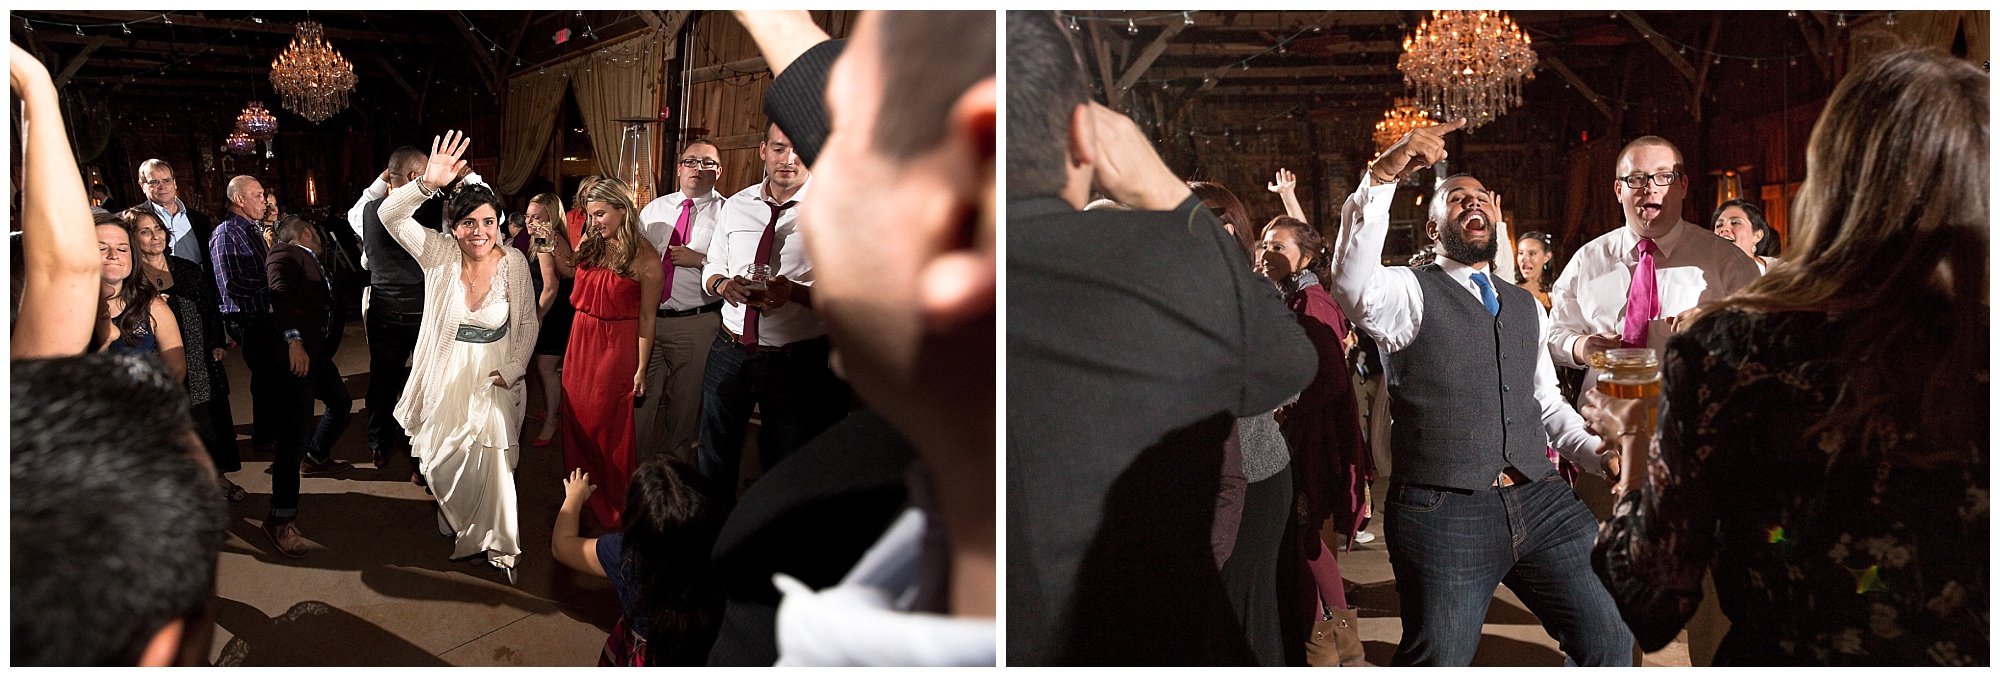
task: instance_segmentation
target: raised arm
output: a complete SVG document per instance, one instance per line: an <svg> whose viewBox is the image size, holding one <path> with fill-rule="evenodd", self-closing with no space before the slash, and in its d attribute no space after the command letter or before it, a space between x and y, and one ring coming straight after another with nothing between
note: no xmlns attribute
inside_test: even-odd
<svg viewBox="0 0 2000 677"><path fill-rule="evenodd" d="M1281 167L1275 174L1274 181L1267 186L1267 190L1278 194L1283 202L1287 215L1302 222L1309 222L1296 195L1296 188L1297 180L1295 174Z"/></svg>
<svg viewBox="0 0 2000 677"><path fill-rule="evenodd" d="M1514 284L1517 277L1517 269L1514 243L1507 218L1501 207L1501 196L1497 193L1491 193L1494 210L1498 222L1495 229L1496 245L1496 255L1492 265L1492 278Z"/></svg>
<svg viewBox="0 0 2000 677"><path fill-rule="evenodd" d="M10 84L23 101L23 156L21 221L24 277L17 319L10 344L14 359L76 355L87 349L94 326L102 271L94 240L95 230L81 176L76 169L51 79L43 65L20 47L10 44Z"/></svg>
<svg viewBox="0 0 2000 677"><path fill-rule="evenodd" d="M738 21L750 34L774 77L779 76L802 54L818 43L828 40L830 36L813 22L809 12L801 10L765 11L735 10L733 14Z"/></svg>
<svg viewBox="0 0 2000 677"><path fill-rule="evenodd" d="M1380 262L1389 223L1389 207L1399 178L1446 158L1442 135L1458 130L1464 123L1463 119L1441 125L1413 130L1386 151L1366 170L1358 187L1343 206L1341 234L1335 239L1341 252L1330 293L1348 319L1373 336L1384 353L1397 351L1414 339L1420 326L1422 302L1421 290L1411 270L1404 268L1385 269Z"/></svg>
<svg viewBox="0 0 2000 677"><path fill-rule="evenodd" d="M378 209L378 216L394 240L411 254L426 269L449 264L458 253L450 235L424 228L411 217L421 204L458 178L458 171L467 165L461 158L469 145L469 140L453 129L441 137L434 137L431 154L421 177L391 192Z"/></svg>

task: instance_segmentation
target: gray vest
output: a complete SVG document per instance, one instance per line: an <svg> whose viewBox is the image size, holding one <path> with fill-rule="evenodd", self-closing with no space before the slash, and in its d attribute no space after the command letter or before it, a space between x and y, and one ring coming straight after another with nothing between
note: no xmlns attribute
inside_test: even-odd
<svg viewBox="0 0 2000 677"><path fill-rule="evenodd" d="M1395 481L1468 490L1488 489L1502 470L1511 465L1531 479L1538 479L1552 466L1546 457L1547 437L1533 392L1533 380L1540 343L1536 299L1528 292L1505 282L1493 284L1502 307L1497 318L1435 263L1413 269L1422 291L1424 307L1419 333L1409 345L1386 356L1386 376L1391 399L1391 450Z"/></svg>

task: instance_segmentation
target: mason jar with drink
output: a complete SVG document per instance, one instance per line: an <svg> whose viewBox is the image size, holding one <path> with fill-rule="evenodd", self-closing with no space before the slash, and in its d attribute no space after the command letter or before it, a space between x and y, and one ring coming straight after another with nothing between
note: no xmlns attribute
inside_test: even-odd
<svg viewBox="0 0 2000 677"><path fill-rule="evenodd" d="M749 265L744 277L746 281L741 286L746 296L746 303L751 306L761 308L765 305L770 282L772 278L772 265L759 263Z"/></svg>
<svg viewBox="0 0 2000 677"><path fill-rule="evenodd" d="M1661 379L1660 364L1655 350L1648 348L1621 348L1595 353L1590 356L1590 365L1600 373L1595 390L1604 397L1619 400L1645 402L1645 406L1634 413L1634 419L1628 419L1621 435L1636 435L1640 443L1635 450L1638 456L1621 459L1618 483L1614 487L1614 492L1621 493L1631 490L1644 476L1644 453L1649 446L1657 413L1657 399L1660 393Z"/></svg>

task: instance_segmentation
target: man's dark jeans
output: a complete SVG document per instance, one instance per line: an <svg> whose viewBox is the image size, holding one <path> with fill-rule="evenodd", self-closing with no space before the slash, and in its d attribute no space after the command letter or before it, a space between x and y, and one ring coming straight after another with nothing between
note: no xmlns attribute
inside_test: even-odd
<svg viewBox="0 0 2000 677"><path fill-rule="evenodd" d="M371 450L399 450L408 448L409 441L400 423L395 420L394 410L411 370L405 363L410 359L416 344L422 313L395 313L372 304L365 320L370 353L370 381L366 396L366 406L369 411L369 446Z"/></svg>
<svg viewBox="0 0 2000 677"><path fill-rule="evenodd" d="M735 503L740 457L748 422L754 405L760 412L758 443L761 467L767 472L789 454L844 417L849 409L850 389L829 368L830 342L824 337L797 342L782 349L761 349L752 354L726 331L718 331L705 367L699 450L699 470L722 492L726 503Z"/></svg>
<svg viewBox="0 0 2000 677"><path fill-rule="evenodd" d="M1633 638L1611 597L1591 568L1590 553L1598 529L1594 516L1553 468L1535 482L1468 492L1407 484L1392 487L1385 518L1385 532L1401 604L1403 634L1391 665L1468 666L1480 642L1482 625L1497 585L1505 582L1559 643L1570 663L1588 666L1632 666Z"/></svg>
<svg viewBox="0 0 2000 677"><path fill-rule="evenodd" d="M252 400L253 444L276 443L280 424L284 416L281 411L285 395L279 391L289 383L290 375L284 370L285 346L268 313L254 312L228 314L226 328L241 347L242 356L249 371Z"/></svg>
<svg viewBox="0 0 2000 677"><path fill-rule="evenodd" d="M288 399L284 406L286 419L278 439L278 453L272 467L272 514L277 517L295 516L299 500L301 459L307 459L317 464L332 462L331 449L348 422L352 403L345 384L330 357L323 356L312 361L308 377L299 377L286 373L292 380L284 392ZM311 423L314 400L326 404L326 411L315 428Z"/></svg>

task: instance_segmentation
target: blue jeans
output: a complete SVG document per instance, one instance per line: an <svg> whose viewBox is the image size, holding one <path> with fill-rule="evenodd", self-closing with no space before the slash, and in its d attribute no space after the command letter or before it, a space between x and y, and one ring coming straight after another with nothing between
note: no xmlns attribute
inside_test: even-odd
<svg viewBox="0 0 2000 677"><path fill-rule="evenodd" d="M1595 518L1554 469L1535 482L1469 492L1406 484L1393 486L1385 515L1385 533L1401 605L1404 632L1391 665L1469 666L1479 644L1485 616L1497 585L1504 582L1542 623L1567 656L1566 663L1589 666L1631 666L1634 641L1613 600L1592 569L1589 558L1597 530Z"/></svg>
<svg viewBox="0 0 2000 677"><path fill-rule="evenodd" d="M832 373L828 362L831 345L825 336L785 346L788 350L762 349L752 354L725 331L717 331L705 365L699 443L699 470L722 493L725 503L734 504L742 448L752 409L756 407L760 417L758 449L762 469L767 472L789 454L844 417L849 410L850 388Z"/></svg>

